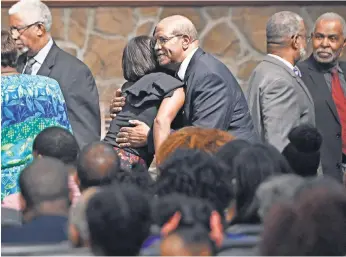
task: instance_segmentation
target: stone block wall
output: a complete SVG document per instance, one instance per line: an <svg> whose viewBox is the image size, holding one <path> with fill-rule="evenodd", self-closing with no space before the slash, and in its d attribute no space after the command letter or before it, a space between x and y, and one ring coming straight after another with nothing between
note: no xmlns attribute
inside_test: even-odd
<svg viewBox="0 0 346 257"><path fill-rule="evenodd" d="M284 10L294 11L303 17L309 29L312 29L313 23L321 13L334 11L346 18L346 5L322 6L313 5L305 6L292 5L272 6L253 6L183 7L118 7L52 8L53 20L52 34L58 45L85 62L91 69L96 79L100 95L101 106L106 106L104 115L107 115L109 102L115 89L122 85L123 81L121 65L122 50L129 39L137 35L151 35L157 22L163 18L175 14L181 14L191 19L196 26L200 36L201 48L215 55L228 66L243 87L246 88L246 82L253 69L265 54L265 25L268 19L273 13ZM1 22L2 28L8 28L8 21L7 8L2 8ZM346 61L346 49L342 58Z"/></svg>

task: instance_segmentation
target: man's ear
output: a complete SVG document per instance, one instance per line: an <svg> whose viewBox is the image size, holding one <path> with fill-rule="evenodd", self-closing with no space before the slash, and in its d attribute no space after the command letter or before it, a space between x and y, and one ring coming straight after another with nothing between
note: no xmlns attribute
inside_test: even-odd
<svg viewBox="0 0 346 257"><path fill-rule="evenodd" d="M74 225L70 224L69 223L68 232L68 237L71 242L75 247L79 246L79 234L77 229Z"/></svg>
<svg viewBox="0 0 346 257"><path fill-rule="evenodd" d="M26 210L27 205L25 200L22 194L20 192L19 195L19 202L20 210L22 211Z"/></svg>
<svg viewBox="0 0 346 257"><path fill-rule="evenodd" d="M80 187L80 182L77 172L74 172L73 176L72 174L74 182L78 185L79 189Z"/></svg>
<svg viewBox="0 0 346 257"><path fill-rule="evenodd" d="M46 33L46 29L44 25L40 23L38 24L37 25L37 36L41 37Z"/></svg>
<svg viewBox="0 0 346 257"><path fill-rule="evenodd" d="M191 40L189 36L185 35L182 36L183 41L182 46L184 50L187 50L188 49L191 42Z"/></svg>
<svg viewBox="0 0 346 257"><path fill-rule="evenodd" d="M166 236L177 228L180 222L181 218L181 214L180 212L176 212L163 226L161 230L161 235Z"/></svg>
<svg viewBox="0 0 346 257"><path fill-rule="evenodd" d="M213 211L210 217L210 229L211 227L210 237L215 243L219 248L222 244L224 237L223 230L223 226L221 221L221 217L219 213L217 211Z"/></svg>
<svg viewBox="0 0 346 257"><path fill-rule="evenodd" d="M291 44L293 49L295 50L299 49L299 45L298 42L299 36L298 35L294 35L293 37L292 35L292 43Z"/></svg>

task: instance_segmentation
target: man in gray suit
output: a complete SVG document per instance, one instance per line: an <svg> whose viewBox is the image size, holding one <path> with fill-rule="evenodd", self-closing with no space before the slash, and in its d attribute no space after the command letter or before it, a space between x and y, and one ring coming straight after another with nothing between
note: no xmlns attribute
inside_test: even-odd
<svg viewBox="0 0 346 257"><path fill-rule="evenodd" d="M21 1L13 5L9 10L11 30L12 37L15 39L18 50L24 53L19 57L17 68L18 72L32 75L40 75L49 77L58 81L65 99L68 113L68 117L71 124L74 135L80 148L91 142L100 140L101 128L101 123L98 91L92 74L87 66L75 57L67 53L58 47L51 37L50 30L52 23L52 16L48 7L43 3L38 0L36 1Z"/></svg>
<svg viewBox="0 0 346 257"><path fill-rule="evenodd" d="M255 69L252 74L249 81L249 88L247 96L250 111L255 125L263 142L267 142L273 145L281 152L289 142L288 135L291 129L303 123L315 124L314 106L312 97L300 77L300 72L295 65L306 53L306 42L307 38L305 26L302 18L298 15L291 12L285 11L274 14L269 20L266 29L268 55L264 59Z"/></svg>

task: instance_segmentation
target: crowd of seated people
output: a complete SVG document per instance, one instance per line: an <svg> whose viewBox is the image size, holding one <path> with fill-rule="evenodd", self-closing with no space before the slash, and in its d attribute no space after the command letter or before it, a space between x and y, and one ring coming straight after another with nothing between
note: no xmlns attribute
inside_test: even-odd
<svg viewBox="0 0 346 257"><path fill-rule="evenodd" d="M308 176L299 172L306 164L302 163L298 171L292 167L287 159L270 145L245 143L241 140L234 139L223 143L212 153L197 145L178 147L158 166L158 177L154 181L143 165L134 165L133 170L121 169L120 160L113 147L103 142L90 143L76 157L74 151L66 151L66 143L50 145L50 153L54 152L55 157L35 143L36 159L20 174L20 210L16 214L22 218L11 217L21 222L2 222L2 235L3 253L13 245L54 245L69 242L65 251L72 255L81 250L88 255L206 256L217 255L314 255L321 253L328 255L340 255L346 253L343 231L346 220L346 188L333 178L318 176L318 167ZM38 140L48 133L72 142L73 135L67 130L53 127L44 130L37 136ZM72 206L73 195L68 180L72 176L81 193ZM314 134L314 129L304 125L295 129ZM170 134L171 142L182 140L179 132ZM315 140L304 141L306 149L316 146ZM75 159L72 170L66 158ZM202 128L188 128L192 134L195 129L197 135ZM308 242L302 244L302 238L309 238ZM205 139L197 136L196 141Z"/></svg>
<svg viewBox="0 0 346 257"><path fill-rule="evenodd" d="M124 77L127 81L111 105L113 120L105 138L99 138L98 117L98 95L94 79L86 66L57 47L50 36L51 15L48 7L38 0L22 0L10 9L11 33L2 30L2 122L2 192L1 229L2 255L27 255L164 256L325 255L346 256L346 189L340 178L340 164L331 171L325 149L328 132L319 122L303 122L314 120L315 116L312 98L294 65L302 57L306 43L305 27L298 15L290 12L280 12L273 15L267 25L268 55L254 72L250 96L264 106L248 108L246 100L237 82L225 65L199 47L196 27L185 17L176 15L165 18L155 28L154 37L140 36L130 39L124 49L122 63ZM278 70L292 85L282 80L279 88L270 78L261 87L263 95L257 96L256 89L267 66ZM346 29L343 18L329 13L317 21L332 22ZM342 99L336 98L339 123L344 123ZM331 86L339 85L339 94L345 81L336 80L333 70L329 81ZM73 71L64 77L60 66L65 60ZM154 157L156 163L155 172L149 173L148 168ZM342 144L339 136L336 141L340 144L338 162L342 161ZM315 58L323 62L324 55L317 50ZM29 9L33 12L30 23L26 14ZM23 52L16 64L17 49ZM293 84L299 88L294 94L290 91ZM283 62L281 57L292 60L290 64ZM260 119L251 119L262 111ZM43 21L34 20L41 15Z"/></svg>

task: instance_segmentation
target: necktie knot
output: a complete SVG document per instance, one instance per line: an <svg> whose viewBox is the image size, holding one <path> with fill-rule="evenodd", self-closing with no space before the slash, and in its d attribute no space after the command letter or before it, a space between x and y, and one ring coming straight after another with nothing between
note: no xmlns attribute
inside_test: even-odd
<svg viewBox="0 0 346 257"><path fill-rule="evenodd" d="M34 57L29 57L31 58L28 58L26 66L24 73L27 74L31 75L32 71L32 66L36 63L36 59L35 61Z"/></svg>
<svg viewBox="0 0 346 257"><path fill-rule="evenodd" d="M293 70L296 76L301 77L301 73L298 67L296 66L294 66Z"/></svg>

